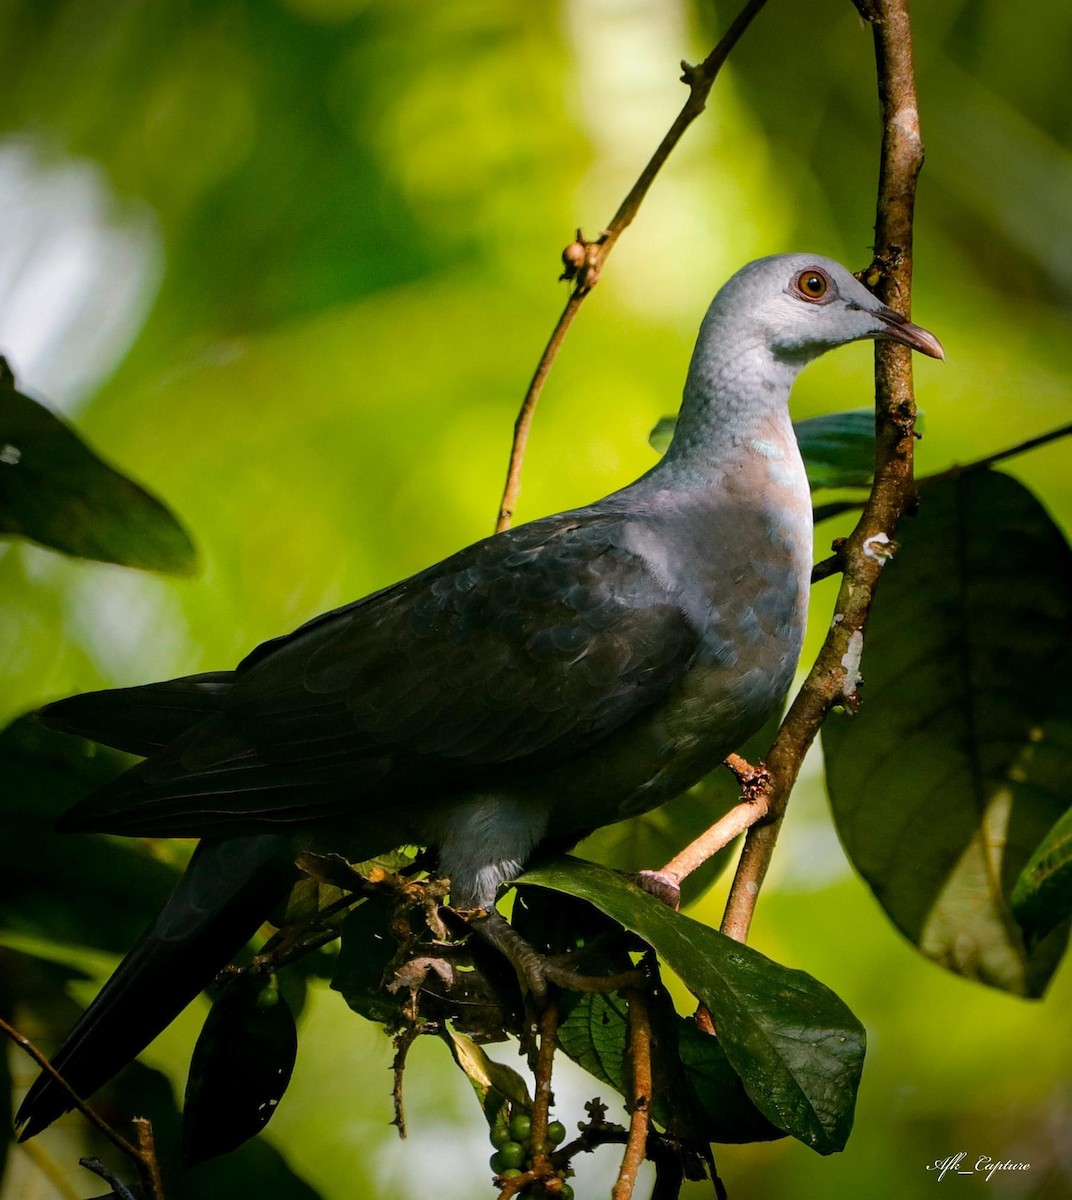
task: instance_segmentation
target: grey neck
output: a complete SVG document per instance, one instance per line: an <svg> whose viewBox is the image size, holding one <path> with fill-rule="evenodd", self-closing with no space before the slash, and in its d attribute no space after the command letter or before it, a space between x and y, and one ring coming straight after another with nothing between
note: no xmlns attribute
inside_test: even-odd
<svg viewBox="0 0 1072 1200"><path fill-rule="evenodd" d="M718 483L742 460L758 456L791 461L799 459L788 404L791 387L806 360L777 359L763 338L737 330L709 314L694 352L684 388L683 400L673 440L661 462L644 479L662 487L672 480L675 487L703 487Z"/></svg>

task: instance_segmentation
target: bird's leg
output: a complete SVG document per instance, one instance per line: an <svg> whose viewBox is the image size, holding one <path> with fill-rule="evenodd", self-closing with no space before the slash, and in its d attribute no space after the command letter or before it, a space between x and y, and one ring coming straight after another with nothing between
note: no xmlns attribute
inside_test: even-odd
<svg viewBox="0 0 1072 1200"><path fill-rule="evenodd" d="M537 1004L542 1005L547 999L547 976L545 972L545 960L533 946L516 931L498 911L492 910L469 918L470 928L474 933L498 951L510 962L518 976L523 991L531 995Z"/></svg>
<svg viewBox="0 0 1072 1200"><path fill-rule="evenodd" d="M741 800L737 805L659 870L640 871L634 878L637 885L675 910L680 908L680 885L685 878L740 834L766 818L770 809L771 775L764 763L752 765L738 755L732 754L725 759L725 765L736 778L741 788Z"/></svg>
<svg viewBox="0 0 1072 1200"><path fill-rule="evenodd" d="M505 956L514 968L522 986L540 1007L547 1002L548 984L552 983L566 990L589 993L614 991L626 987L640 987L647 978L646 973L639 968L608 975L589 975L564 965L557 959L542 954L517 932L501 914L494 910L469 918L470 929Z"/></svg>

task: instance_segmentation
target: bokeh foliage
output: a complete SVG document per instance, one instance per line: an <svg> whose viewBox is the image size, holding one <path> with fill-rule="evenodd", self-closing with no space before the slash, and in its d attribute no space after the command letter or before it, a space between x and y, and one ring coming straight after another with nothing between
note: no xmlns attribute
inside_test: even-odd
<svg viewBox="0 0 1072 1200"><path fill-rule="evenodd" d="M730 5L466 2L441 6L371 0L8 1L0 15L0 180L10 233L0 263L4 315L23 314L3 346L25 389L73 412L96 449L164 497L196 539L204 566L197 579L175 581L67 560L21 544L0 550L0 672L5 719L62 693L230 665L256 642L423 565L490 530L514 409L559 303L555 258L579 221L590 234L605 221L681 100L675 62L700 57L730 16ZM533 438L520 517L532 517L607 492L651 465L646 433L675 402L697 322L716 285L741 262L765 252L812 247L860 267L868 257L879 134L870 39L847 0L771 1L620 248L556 368ZM927 161L918 204L916 316L944 339L949 363L917 365L924 472L971 459L1067 420L1072 372L1067 353L1072 282L1072 94L1067 87L1072 10L1054 0L1021 11L998 0L942 0L914 12ZM752 940L776 961L804 967L843 997L872 1034L854 1135L844 1155L821 1161L789 1141L722 1151L718 1161L733 1194L913 1197L934 1187L924 1166L961 1148L1032 1161L1036 1169L1004 1194L1061 1196L1059 1129L1071 1125L1068 968L1034 1005L941 974L898 938L832 841L815 773L798 790ZM415 1051L408 1147L391 1141L387 1044L316 986L306 1006L295 1082L265 1137L322 1196L422 1194L421 1162L437 1154L439 1195L470 1194L472 1167L486 1152L465 1088L436 1046ZM817 363L794 391L797 417L868 404L870 355L861 347ZM1067 450L1056 445L1010 463L1067 532L1072 516ZM165 1034L148 1057L180 1090L199 1013ZM70 257L99 262L74 285L39 268L62 233ZM75 966L4 960L54 995ZM123 310L127 349L86 374L118 336L108 316ZM107 269L116 239L140 255L126 277ZM830 584L817 588L812 648L829 618ZM95 196L94 220L71 226L78 187ZM48 1152L68 1163L79 1130L73 1121ZM89 944L115 951L118 934L103 920ZM78 322L53 324L80 286ZM692 914L717 921L718 888ZM34 1169L16 1155L8 1190Z"/></svg>

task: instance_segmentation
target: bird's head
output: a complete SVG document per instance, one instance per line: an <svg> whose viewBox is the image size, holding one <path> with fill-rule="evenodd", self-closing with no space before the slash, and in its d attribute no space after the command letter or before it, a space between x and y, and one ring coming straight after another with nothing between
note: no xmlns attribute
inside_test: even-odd
<svg viewBox="0 0 1072 1200"><path fill-rule="evenodd" d="M938 338L882 303L843 266L824 256L809 254L785 254L757 260L738 271L719 292L712 307L712 317L716 313L741 328L742 319L750 329L758 329L776 358L793 363L804 363L831 348L862 339L885 339L897 341L933 358L944 359L944 352Z"/></svg>

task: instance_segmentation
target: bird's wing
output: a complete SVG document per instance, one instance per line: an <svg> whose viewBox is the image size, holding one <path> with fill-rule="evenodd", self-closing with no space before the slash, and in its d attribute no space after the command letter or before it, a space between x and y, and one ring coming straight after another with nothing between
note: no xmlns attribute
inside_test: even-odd
<svg viewBox="0 0 1072 1200"><path fill-rule="evenodd" d="M71 812L66 827L161 835L244 832L259 823L299 823L345 813L374 812L410 798L449 795L567 762L663 699L686 672L699 647L699 633L642 559L626 548L628 518L580 513L533 523L484 541L393 587L318 619L253 653L238 670L222 710Z"/></svg>

